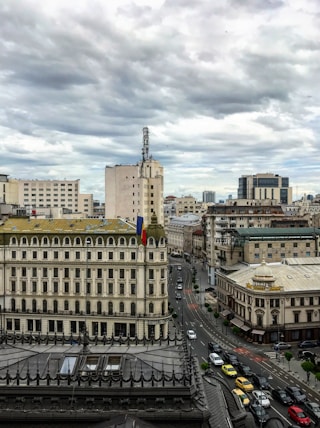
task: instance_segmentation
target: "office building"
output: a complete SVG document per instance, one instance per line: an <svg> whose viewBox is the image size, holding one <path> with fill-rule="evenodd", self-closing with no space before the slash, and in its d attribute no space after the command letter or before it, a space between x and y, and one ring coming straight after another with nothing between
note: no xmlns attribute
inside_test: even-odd
<svg viewBox="0 0 320 428"><path fill-rule="evenodd" d="M202 195L202 202L207 203L215 203L215 192L213 191L204 191Z"/></svg>
<svg viewBox="0 0 320 428"><path fill-rule="evenodd" d="M147 126L143 130L143 140L142 159L135 165L117 165L112 167L107 166L105 170L105 218L123 218L133 222L136 221L137 216L142 216L146 225L150 224L152 215L156 214L159 224L164 225L163 198L163 168L159 162L153 159L149 152L149 132Z"/></svg>
<svg viewBox="0 0 320 428"><path fill-rule="evenodd" d="M239 178L238 199L246 199L265 200L263 199L275 200L279 204L292 204L292 189L289 185L289 177L282 177L276 174L266 173L262 174L250 175L244 175Z"/></svg>

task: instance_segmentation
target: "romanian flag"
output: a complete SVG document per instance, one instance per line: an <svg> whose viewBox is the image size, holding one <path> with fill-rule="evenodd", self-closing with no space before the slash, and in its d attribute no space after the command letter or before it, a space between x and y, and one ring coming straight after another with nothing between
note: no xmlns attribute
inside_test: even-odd
<svg viewBox="0 0 320 428"><path fill-rule="evenodd" d="M146 245L147 241L146 229L145 229L144 225L144 221L143 217L139 216L137 218L136 230L136 234L140 236L141 237L141 241L143 245Z"/></svg>

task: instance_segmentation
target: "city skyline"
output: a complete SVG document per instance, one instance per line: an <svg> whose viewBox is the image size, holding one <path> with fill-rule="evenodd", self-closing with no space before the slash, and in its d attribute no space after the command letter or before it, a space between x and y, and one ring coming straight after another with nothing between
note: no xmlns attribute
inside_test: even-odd
<svg viewBox="0 0 320 428"><path fill-rule="evenodd" d="M81 193L92 193L95 199L104 200L104 167L122 164L135 164L141 160L142 128L148 126L150 134L150 154L164 166L164 195L193 196L200 200L203 190L216 191L216 201L237 196L238 178L245 175L269 172L289 177L294 201L304 194L320 194L317 179L319 156L319 128L317 122L320 109L318 71L320 62L318 45L319 33L317 22L320 6L316 0L243 2L231 0L216 4L208 0L175 2L138 0L65 2L48 0L43 4L31 0L3 2L0 6L2 55L0 79L2 112L0 126L1 173L20 179L81 179Z"/></svg>

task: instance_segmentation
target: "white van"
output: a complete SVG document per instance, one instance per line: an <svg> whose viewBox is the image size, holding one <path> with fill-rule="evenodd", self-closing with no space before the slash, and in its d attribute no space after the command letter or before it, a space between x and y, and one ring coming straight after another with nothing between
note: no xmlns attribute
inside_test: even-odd
<svg viewBox="0 0 320 428"><path fill-rule="evenodd" d="M216 366L221 366L225 363L224 362L220 356L218 354L214 353L210 353L209 356L209 360Z"/></svg>

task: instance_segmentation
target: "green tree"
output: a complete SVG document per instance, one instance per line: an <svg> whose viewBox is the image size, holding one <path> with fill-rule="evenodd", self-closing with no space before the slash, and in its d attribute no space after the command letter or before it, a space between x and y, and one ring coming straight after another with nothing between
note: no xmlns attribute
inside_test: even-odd
<svg viewBox="0 0 320 428"><path fill-rule="evenodd" d="M289 372L290 370L290 362L293 357L293 356L292 352L288 351L285 352L285 357L288 362Z"/></svg>
<svg viewBox="0 0 320 428"><path fill-rule="evenodd" d="M240 328L238 326L234 326L232 329L233 333L236 335L238 335L240 332Z"/></svg>
<svg viewBox="0 0 320 428"><path fill-rule="evenodd" d="M201 365L201 369L205 371L206 370L208 369L210 365L209 364L208 362L202 362Z"/></svg>
<svg viewBox="0 0 320 428"><path fill-rule="evenodd" d="M220 315L219 316L219 312L215 311L214 313L214 317L216 321L216 327L217 325L217 319L218 319Z"/></svg>
<svg viewBox="0 0 320 428"><path fill-rule="evenodd" d="M310 377L310 373L314 371L315 367L315 364L310 361L303 361L305 362L301 363L301 366L303 369L307 374L307 381L309 382Z"/></svg>

